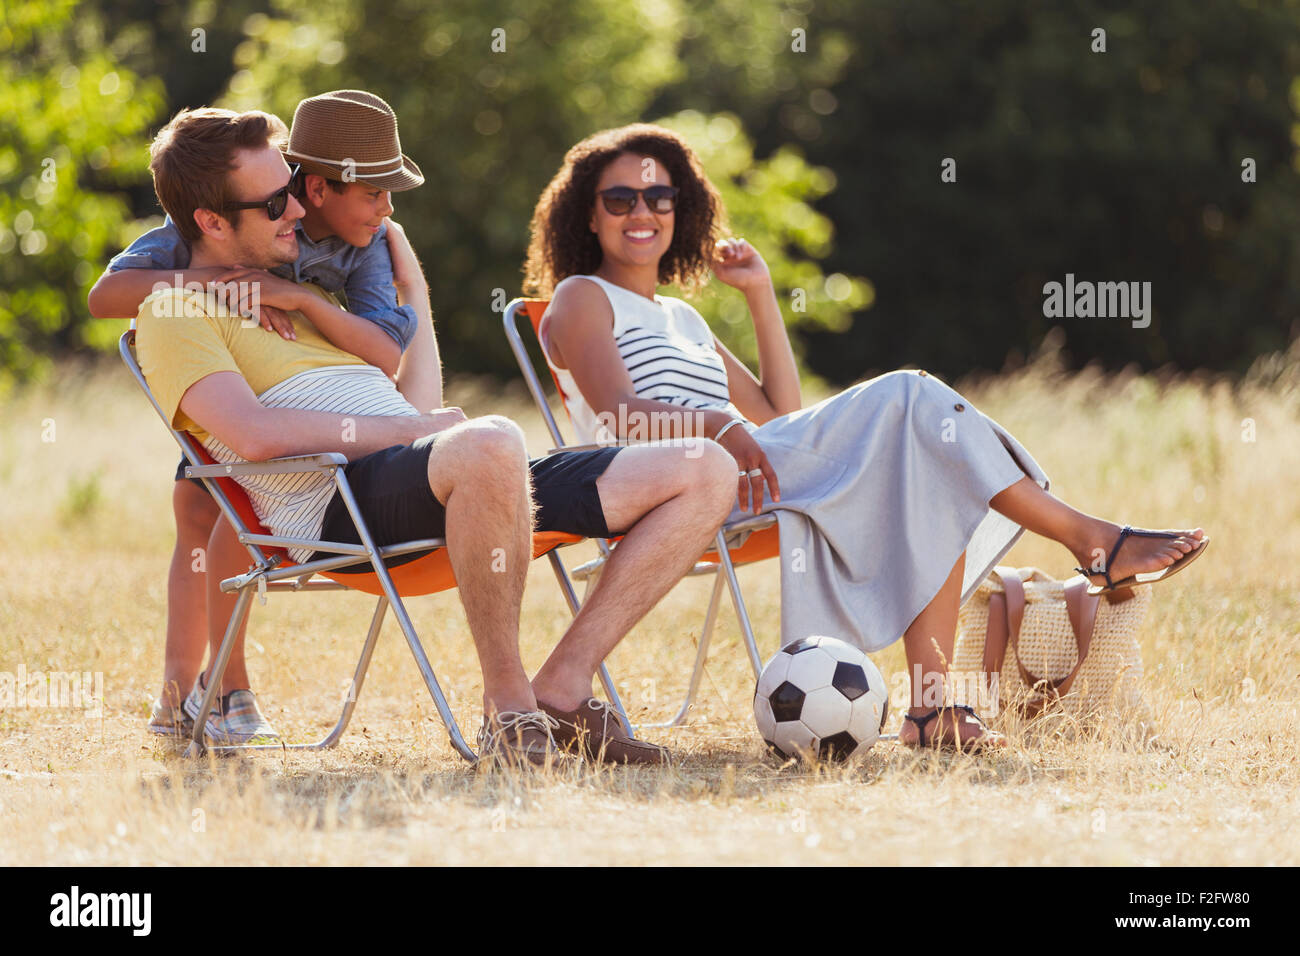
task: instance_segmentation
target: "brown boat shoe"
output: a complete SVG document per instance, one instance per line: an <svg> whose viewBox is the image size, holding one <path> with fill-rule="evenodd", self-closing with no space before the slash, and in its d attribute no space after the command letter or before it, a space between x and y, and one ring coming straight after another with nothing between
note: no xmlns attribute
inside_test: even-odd
<svg viewBox="0 0 1300 956"><path fill-rule="evenodd" d="M587 760L623 764L668 765L672 754L665 748L636 739L627 733L619 716L609 704L591 697L580 704L576 711L563 711L538 700L538 707L545 713L556 720L559 726L552 732L557 745L562 750L575 750Z"/></svg>
<svg viewBox="0 0 1300 956"><path fill-rule="evenodd" d="M556 720L540 711L520 712L498 712L491 718L486 717L478 734L479 758L492 761L497 765L518 768L529 766L544 766L555 761L558 754L555 741Z"/></svg>

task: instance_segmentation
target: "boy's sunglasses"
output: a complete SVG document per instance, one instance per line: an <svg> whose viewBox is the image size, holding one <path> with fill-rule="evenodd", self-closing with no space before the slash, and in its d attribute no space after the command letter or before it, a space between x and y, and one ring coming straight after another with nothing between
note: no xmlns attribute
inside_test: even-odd
<svg viewBox="0 0 1300 956"><path fill-rule="evenodd" d="M613 215L627 215L636 207L638 195L643 197L648 209L657 214L665 214L674 211L678 188L662 185L655 185L642 190L621 186L613 187L603 190L598 193L607 212Z"/></svg>
<svg viewBox="0 0 1300 956"><path fill-rule="evenodd" d="M286 185L271 195L268 199L261 201L233 201L225 204L225 209L249 209L264 208L270 220L275 221L281 218L286 210L289 194L298 194L302 176L301 167L296 164L290 166L291 176Z"/></svg>

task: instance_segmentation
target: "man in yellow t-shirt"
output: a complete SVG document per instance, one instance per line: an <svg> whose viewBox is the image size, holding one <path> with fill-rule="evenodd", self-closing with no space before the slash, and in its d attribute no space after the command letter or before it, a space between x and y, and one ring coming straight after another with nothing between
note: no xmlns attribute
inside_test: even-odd
<svg viewBox="0 0 1300 956"><path fill-rule="evenodd" d="M668 752L632 738L590 691L597 667L622 637L694 563L731 509L735 494L734 466L728 453L709 441L559 453L528 462L519 426L498 415L469 419L457 408L441 408L441 383L426 288L413 298L421 326L394 379L326 341L299 310L304 298L321 292L264 274L253 274L261 302L285 311L295 327L292 341L250 326L208 293L170 289L145 299L138 318L137 345L142 371L172 424L193 434L217 460L230 462L329 452L346 454L348 482L377 544L444 536L484 677L484 721L479 743L489 754L513 763L543 762L557 745L618 762L661 763ZM152 148L155 185L172 220L193 219L203 234L192 246L192 265L263 270L297 255L294 223L303 209L287 191L291 171L269 139L237 128L245 113L197 124L183 112L160 133ZM595 536L624 534L591 596L542 668L528 680L518 653L519 614L534 528ZM276 534L358 541L343 505L319 476L295 475L240 478L262 522ZM223 678L223 706L238 693L254 727L258 717L243 661L242 641ZM224 622L213 613L210 643L215 652ZM419 273L418 263L394 262L394 275ZM202 700L203 673L190 696Z"/></svg>

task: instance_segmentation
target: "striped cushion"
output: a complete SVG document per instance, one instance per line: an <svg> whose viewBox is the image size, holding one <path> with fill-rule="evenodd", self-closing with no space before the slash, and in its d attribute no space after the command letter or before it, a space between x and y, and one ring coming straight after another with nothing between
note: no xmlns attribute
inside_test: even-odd
<svg viewBox="0 0 1300 956"><path fill-rule="evenodd" d="M418 414L380 369L369 366L330 366L302 372L266 390L257 398L264 406L341 413L340 430L349 427L349 420L362 416L389 416ZM241 476L237 480L246 492L259 519L273 534L294 537L315 538L319 536L326 507L334 492L334 486L328 475L321 473ZM204 447L218 463L237 463L245 461L211 435ZM288 554L294 562L301 562L311 553L310 549L291 549Z"/></svg>

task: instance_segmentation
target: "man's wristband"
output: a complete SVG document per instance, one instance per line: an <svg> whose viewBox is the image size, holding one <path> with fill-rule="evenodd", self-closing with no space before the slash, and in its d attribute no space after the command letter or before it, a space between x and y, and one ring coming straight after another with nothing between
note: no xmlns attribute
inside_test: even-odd
<svg viewBox="0 0 1300 956"><path fill-rule="evenodd" d="M722 437L729 429L742 423L742 419L737 418L733 418L719 429L713 437L712 441L719 442Z"/></svg>

